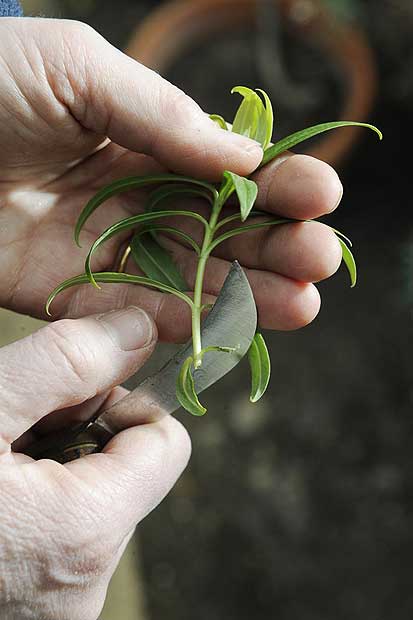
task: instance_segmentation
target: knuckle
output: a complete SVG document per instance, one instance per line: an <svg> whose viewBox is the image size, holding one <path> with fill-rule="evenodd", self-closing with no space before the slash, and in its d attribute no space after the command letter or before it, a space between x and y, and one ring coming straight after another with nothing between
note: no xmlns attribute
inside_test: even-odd
<svg viewBox="0 0 413 620"><path fill-rule="evenodd" d="M63 49L60 70L56 70L56 64L45 58L45 64L48 68L49 80L55 93L70 109L76 118L81 119L86 115L86 101L89 94L91 77L96 73L95 67L101 56L101 49L102 37L89 25L79 21L61 20L62 28L60 33Z"/></svg>
<svg viewBox="0 0 413 620"><path fill-rule="evenodd" d="M62 20L61 22L63 30L63 34L67 36L67 40L71 46L73 46L80 41L95 39L99 36L95 29L88 24L79 20Z"/></svg>
<svg viewBox="0 0 413 620"><path fill-rule="evenodd" d="M63 372L64 381L68 381L72 390L75 388L85 391L87 396L91 396L90 391L93 384L93 380L96 375L96 360L92 350L83 340L75 321L64 319L53 324L47 327L47 334L45 340L47 344L46 350L54 366Z"/></svg>
<svg viewBox="0 0 413 620"><path fill-rule="evenodd" d="M73 537L68 541L60 541L59 550L65 558L65 564L66 572L73 577L74 585L82 586L99 581L102 576L104 576L112 562L115 555L115 550L107 540L104 544L102 540L102 532L96 528L96 524L92 527L86 526L83 519L82 526L76 532L76 541Z"/></svg>

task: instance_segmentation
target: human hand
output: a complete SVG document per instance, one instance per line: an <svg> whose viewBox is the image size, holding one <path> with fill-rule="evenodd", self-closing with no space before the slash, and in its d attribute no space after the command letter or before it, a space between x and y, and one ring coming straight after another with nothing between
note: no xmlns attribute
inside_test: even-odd
<svg viewBox="0 0 413 620"><path fill-rule="evenodd" d="M125 194L113 199L91 219L82 235L83 252L73 244L73 226L84 204L99 187L119 177L149 173L167 169L217 181L225 168L246 176L256 168L262 156L260 146L240 136L220 129L187 96L164 80L115 49L90 28L77 22L28 19L1 19L0 26L0 122L2 180L0 186L0 300L3 306L44 317L44 303L50 290L62 280L82 272L87 249L104 227L142 208L142 194ZM231 260L237 257L246 268L256 299L262 328L293 329L309 323L319 311L320 297L312 283L332 275L341 263L341 249L333 233L321 223L283 225L267 231L256 231L222 245L209 262L203 289L214 299L221 287ZM286 153L253 177L259 183L258 207L286 217L310 219L332 211L341 199L342 187L336 174L328 165L308 157ZM131 304L141 306L154 317L162 340L183 341L190 335L190 318L186 305L172 297L136 286L108 285L100 292L84 286L66 292L54 304L55 317L75 317ZM119 255L124 238L116 237L96 256L96 270L110 270ZM190 286L194 283L195 261L186 248L169 240L170 247Z"/></svg>
<svg viewBox="0 0 413 620"><path fill-rule="evenodd" d="M135 527L167 494L187 463L190 451L190 442L184 427L170 416L157 423L130 428L116 435L100 453L86 456L65 465L46 459L34 461L23 453L27 444L68 422L88 419L93 413L123 397L126 389L115 387L145 362L155 346L156 328L149 316L136 307L97 317L58 321L19 341L0 350L0 615L3 620L96 620L102 608L108 583Z"/></svg>

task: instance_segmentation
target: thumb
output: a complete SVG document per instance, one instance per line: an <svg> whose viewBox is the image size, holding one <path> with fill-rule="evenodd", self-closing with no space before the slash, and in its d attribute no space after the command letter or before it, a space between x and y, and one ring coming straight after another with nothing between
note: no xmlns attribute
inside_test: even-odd
<svg viewBox="0 0 413 620"><path fill-rule="evenodd" d="M75 22L69 23L68 28L74 29L72 35L64 39L69 47L71 62L64 65L71 91L76 97L63 93L66 98L65 102L75 117L85 128L109 137L113 141L131 150L152 155L160 162L174 171L217 180L225 169L244 175L251 173L261 162L262 150L258 143L239 135L220 129L191 98L154 72L119 51L89 27Z"/></svg>
<svg viewBox="0 0 413 620"><path fill-rule="evenodd" d="M156 328L151 318L141 309L133 307L114 311L102 315L72 320L62 320L45 327L34 334L0 350L0 452L8 451L10 444L46 415L56 410L81 403L121 383L143 365L152 352L156 341Z"/></svg>

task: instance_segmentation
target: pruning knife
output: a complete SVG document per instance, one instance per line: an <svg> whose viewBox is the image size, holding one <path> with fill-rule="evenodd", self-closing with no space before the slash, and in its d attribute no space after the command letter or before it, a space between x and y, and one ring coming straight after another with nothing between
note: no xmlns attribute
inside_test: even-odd
<svg viewBox="0 0 413 620"><path fill-rule="evenodd" d="M190 339L158 372L142 381L134 390L107 410L88 421L50 435L30 446L28 452L33 458L53 458L61 462L68 462L86 454L100 451L111 437L118 432L133 425L157 421L166 415L175 412L180 406L176 396L176 384L181 365L192 352L192 342ZM213 351L205 353L201 367L194 372L195 389L198 394L213 384L237 365L247 352L255 335L257 323L257 312L253 294L246 276L238 262L234 262L214 305L202 325L201 336L203 349L210 346L222 346L233 348L233 352Z"/></svg>

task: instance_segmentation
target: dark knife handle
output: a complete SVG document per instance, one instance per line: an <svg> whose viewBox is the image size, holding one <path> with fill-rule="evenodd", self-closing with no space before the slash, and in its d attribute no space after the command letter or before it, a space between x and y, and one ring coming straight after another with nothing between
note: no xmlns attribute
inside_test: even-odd
<svg viewBox="0 0 413 620"><path fill-rule="evenodd" d="M37 460L44 459L51 459L63 464L90 454L101 452L113 435L99 424L86 422L78 425L70 429L66 429L49 435L34 443L26 449L26 454Z"/></svg>

